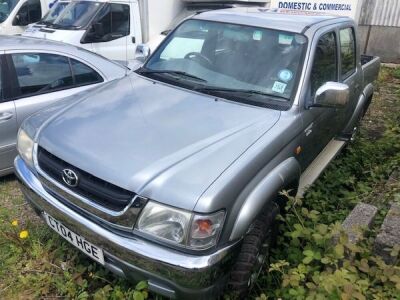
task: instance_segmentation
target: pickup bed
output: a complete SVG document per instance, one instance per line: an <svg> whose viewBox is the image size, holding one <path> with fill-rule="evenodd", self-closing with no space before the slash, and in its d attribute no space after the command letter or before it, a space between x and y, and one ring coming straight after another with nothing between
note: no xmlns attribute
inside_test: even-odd
<svg viewBox="0 0 400 300"><path fill-rule="evenodd" d="M378 76L380 65L379 58L361 56L354 22L350 18L274 12L255 8L237 8L200 13L187 19L177 26L138 70L126 77L103 85L90 94L68 99L54 107L40 112L24 122L18 136L18 156L15 161L16 172L27 200L54 230L93 259L119 275L138 280L147 280L151 291L172 298L210 299L221 294L227 287L241 297L251 289L266 259L276 217L285 201L279 195L282 190L297 191L304 174L319 174L312 165L320 162L321 153L329 153L332 158L342 147L326 150L333 142L347 143L351 139L373 96L373 82Z"/></svg>

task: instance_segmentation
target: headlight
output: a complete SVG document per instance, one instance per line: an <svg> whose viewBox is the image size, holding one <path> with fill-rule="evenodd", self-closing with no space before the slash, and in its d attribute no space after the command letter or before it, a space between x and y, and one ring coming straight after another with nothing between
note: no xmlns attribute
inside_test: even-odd
<svg viewBox="0 0 400 300"><path fill-rule="evenodd" d="M34 143L32 138L22 129L20 129L18 133L17 144L17 148L20 155L23 159L24 161L30 165L33 165L33 151Z"/></svg>
<svg viewBox="0 0 400 300"><path fill-rule="evenodd" d="M185 247L200 250L210 248L216 244L221 231L225 215L223 211L210 215L199 215L173 208L149 201L143 210L136 225L136 229L142 232L163 240Z"/></svg>

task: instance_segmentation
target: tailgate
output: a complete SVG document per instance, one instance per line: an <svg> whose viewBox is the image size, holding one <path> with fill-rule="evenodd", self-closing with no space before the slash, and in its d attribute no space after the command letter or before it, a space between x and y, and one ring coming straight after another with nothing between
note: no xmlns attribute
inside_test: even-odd
<svg viewBox="0 0 400 300"><path fill-rule="evenodd" d="M365 55L361 55L362 71L363 69L364 79L364 86L375 81L378 77L380 69L380 58L378 57L371 56Z"/></svg>

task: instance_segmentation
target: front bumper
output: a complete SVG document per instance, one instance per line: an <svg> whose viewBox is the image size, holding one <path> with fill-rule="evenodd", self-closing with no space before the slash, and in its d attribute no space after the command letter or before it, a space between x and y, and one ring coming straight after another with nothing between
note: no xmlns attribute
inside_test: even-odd
<svg viewBox="0 0 400 300"><path fill-rule="evenodd" d="M60 202L46 191L39 180L19 156L14 160L15 172L20 182L21 189L27 200L41 216L45 212L60 221L71 230L103 249L105 260L105 267L121 276L131 278L136 281L147 280L149 284L149 290L167 297L183 299L189 298L200 299L209 299L221 292L226 282L229 271L238 250L238 243L226 247L208 255L198 256L187 254L152 243L136 237L129 238L118 235L92 222Z"/></svg>

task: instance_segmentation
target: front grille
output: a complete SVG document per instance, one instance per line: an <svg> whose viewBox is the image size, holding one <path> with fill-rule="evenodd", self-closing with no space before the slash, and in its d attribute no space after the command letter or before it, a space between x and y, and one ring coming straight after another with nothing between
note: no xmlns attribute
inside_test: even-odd
<svg viewBox="0 0 400 300"><path fill-rule="evenodd" d="M80 169L75 167L55 156L39 146L38 151L38 161L40 169L43 171L53 179L67 188L79 195L108 209L119 211L123 210L131 201L135 195L135 193L124 189L96 177ZM72 187L66 184L63 179L63 170L69 169L75 172L79 179L77 187Z"/></svg>

